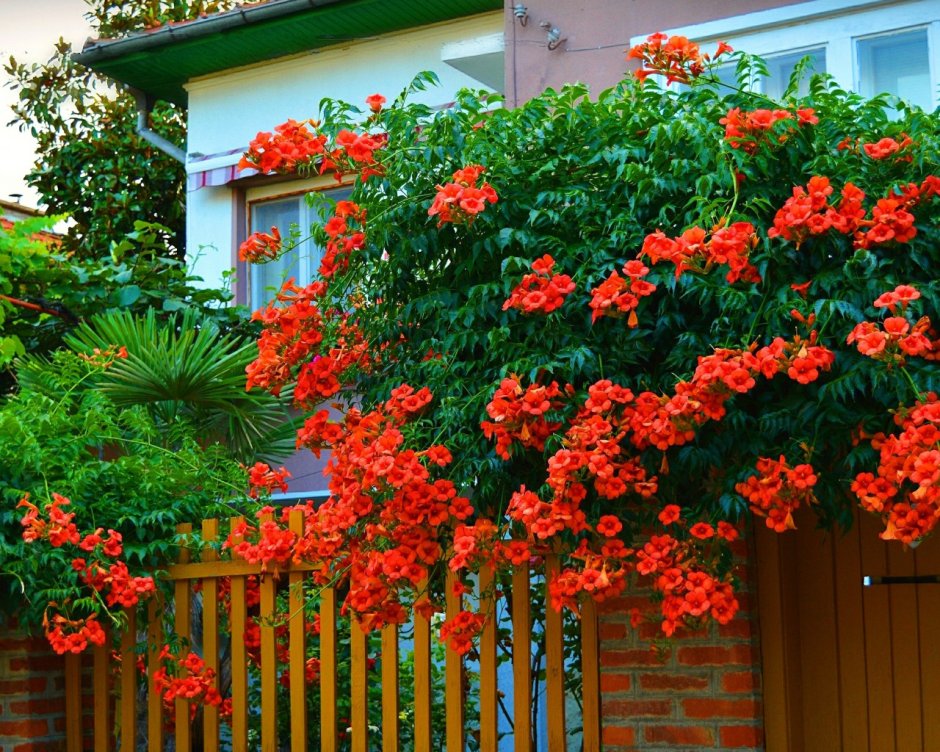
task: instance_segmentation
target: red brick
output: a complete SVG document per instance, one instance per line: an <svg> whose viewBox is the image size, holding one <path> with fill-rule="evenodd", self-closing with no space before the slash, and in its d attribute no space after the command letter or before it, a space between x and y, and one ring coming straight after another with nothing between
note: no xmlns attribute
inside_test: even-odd
<svg viewBox="0 0 940 752"><path fill-rule="evenodd" d="M638 608L649 607L649 597L644 595L632 595L608 599L598 604L598 614L610 616L614 615L625 621L627 620L629 611L633 608Z"/></svg>
<svg viewBox="0 0 940 752"><path fill-rule="evenodd" d="M9 662L10 670L14 672L25 671L60 670L64 670L64 661L62 657L53 654L24 657L10 657Z"/></svg>
<svg viewBox="0 0 940 752"><path fill-rule="evenodd" d="M721 746L725 748L757 747L761 747L763 743L763 739L762 728L755 726L728 726L720 728L720 736Z"/></svg>
<svg viewBox="0 0 940 752"><path fill-rule="evenodd" d="M0 681L0 694L4 695L19 694L27 694L41 692L45 690L47 685L47 678L43 677L30 676L19 679Z"/></svg>
<svg viewBox="0 0 940 752"><path fill-rule="evenodd" d="M602 640L622 640L626 638L627 632L627 625L622 622L600 622L599 627L599 638Z"/></svg>
<svg viewBox="0 0 940 752"><path fill-rule="evenodd" d="M621 745L626 746L632 746L635 742L635 733L633 728L614 726L604 726L602 733L602 741L604 748Z"/></svg>
<svg viewBox="0 0 940 752"><path fill-rule="evenodd" d="M673 706L671 700L628 700L619 699L603 702L602 713L605 718L614 717L627 719L639 716L670 716L673 712Z"/></svg>
<svg viewBox="0 0 940 752"><path fill-rule="evenodd" d="M730 646L688 646L679 648L677 655L680 664L696 666L701 665L752 665L754 661L754 654L749 644Z"/></svg>
<svg viewBox="0 0 940 752"><path fill-rule="evenodd" d="M753 691L757 688L759 679L758 675L749 671L741 671L739 672L728 672L722 675L721 682L721 686L723 691L732 693L747 692Z"/></svg>
<svg viewBox="0 0 940 752"><path fill-rule="evenodd" d="M665 673L649 674L644 674L639 677L640 688L645 691L682 691L707 689L710 680L705 676L675 673L670 671Z"/></svg>
<svg viewBox="0 0 940 752"><path fill-rule="evenodd" d="M601 651L600 660L602 666L640 666L661 665L662 661L655 653L647 649L629 649L625 650L609 650Z"/></svg>
<svg viewBox="0 0 940 752"><path fill-rule="evenodd" d="M626 674L601 673L600 678L600 689L602 693L624 692L629 690L631 685L631 677Z"/></svg>
<svg viewBox="0 0 940 752"><path fill-rule="evenodd" d="M43 742L30 741L18 745L12 749L12 752L65 752L65 741Z"/></svg>
<svg viewBox="0 0 940 752"><path fill-rule="evenodd" d="M742 619L735 619L727 624L718 626L718 634L722 637L749 639L753 634L754 629L752 622L748 619L740 618Z"/></svg>
<svg viewBox="0 0 940 752"><path fill-rule="evenodd" d="M40 715L64 712L65 704L64 698L29 698L31 699L20 701L11 701L9 704L9 709L11 713L19 715Z"/></svg>
<svg viewBox="0 0 940 752"><path fill-rule="evenodd" d="M735 718L758 718L758 703L753 699L730 700L722 700L706 698L690 698L683 700L683 710L686 717L693 718L714 718L718 717Z"/></svg>
<svg viewBox="0 0 940 752"><path fill-rule="evenodd" d="M676 744L689 744L701 746L714 746L714 735L711 729L693 726L648 726L645 730L645 741L653 743L658 742Z"/></svg>
<svg viewBox="0 0 940 752"><path fill-rule="evenodd" d="M42 736L48 734L48 724L46 720L40 719L22 719L18 720L6 720L0 721L0 736L15 736L27 738L37 736Z"/></svg>

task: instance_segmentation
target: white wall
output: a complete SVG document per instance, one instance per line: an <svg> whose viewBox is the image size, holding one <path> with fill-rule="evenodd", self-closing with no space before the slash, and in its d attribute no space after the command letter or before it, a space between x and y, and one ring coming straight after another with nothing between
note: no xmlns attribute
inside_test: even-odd
<svg viewBox="0 0 940 752"><path fill-rule="evenodd" d="M320 100L327 97L341 99L364 107L365 96L379 92L391 100L422 70L433 70L439 77L442 85L417 94L413 99L435 106L452 101L454 91L464 87L483 88L482 84L441 61L442 45L503 32L503 15L500 11L362 42L358 42L194 80L186 84L189 94L187 171L191 173L235 165L240 155L225 152L244 149L259 131L268 131L288 118L301 119L316 116ZM229 187L204 187L187 193L187 253L192 257L203 249L192 265L193 272L204 279L207 285L219 285L223 271L232 267L233 206Z"/></svg>

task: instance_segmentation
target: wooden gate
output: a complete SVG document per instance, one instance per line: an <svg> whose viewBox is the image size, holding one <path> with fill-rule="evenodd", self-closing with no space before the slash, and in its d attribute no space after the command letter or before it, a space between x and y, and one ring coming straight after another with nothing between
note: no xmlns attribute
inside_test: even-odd
<svg viewBox="0 0 940 752"><path fill-rule="evenodd" d="M763 671L766 742L768 752L918 752L940 749L940 640L936 639L940 616L940 584L902 581L940 575L940 544L935 535L915 550L905 550L898 542L883 542L877 537L881 527L873 516L864 513L847 534L816 531L812 514L797 518L798 530L780 535L764 529L758 532L758 599ZM869 587L863 583L864 576L872 578Z"/></svg>
<svg viewBox="0 0 940 752"><path fill-rule="evenodd" d="M191 722L189 701L176 699L172 733L177 752L260 749L269 752L288 748L293 752L308 750L308 723L319 723L320 749L332 752L344 745L354 752L377 748L369 740L369 660L379 659L381 695L381 749L385 752L399 751L400 695L399 629L394 625L382 629L380 650L370 655L367 635L356 625L345 624L337 609L337 592L330 586L319 591L319 713L308 719L307 685L302 681L290 681L288 707L278 708L278 672L275 635L277 583L272 575L262 575L260 565L220 556L214 543L220 540L219 520L205 520L200 528L206 545L195 562L185 549L178 563L168 568L174 591L173 604L150 603L146 625L138 625L135 611L130 611L121 644L123 670L114 682L108 647L94 649L91 681L94 694L93 750L130 752L143 746L150 752L163 752L167 725L161 696L154 688L154 675L159 666L163 615L172 612L175 634L200 645L203 659L219 678L220 646L227 638L219 619L230 622L231 718L224 732L218 708L205 707L199 728ZM497 704L503 694L512 698L513 750L523 752L533 750L531 634L533 594L528 570L513 574L512 638L512 688L497 685L497 624L488 619L480 640L477 660L479 714L473 725L481 750L494 751L498 746ZM413 733L413 749L420 752L439 746L443 737L447 752L464 751L468 729L465 707L467 674L465 659L447 647L443 667L444 728L432 727L432 642L436 628L428 618L415 614L413 629ZM565 652L562 616L549 607L544 609L544 670L549 752L563 752L567 749L565 670L573 664ZM586 752L600 751L600 723L597 619L593 603L587 603L580 619L582 748ZM303 584L311 568L302 564L280 571L279 578L288 582L289 613L280 617L288 629L290 675L304 676L308 635ZM66 666L67 752L83 750L82 711L83 675L80 656L69 656ZM249 577L259 578L260 677L250 683L245 637L248 609L246 596ZM348 629L350 712L348 726L337 717L338 665L337 640L341 625ZM146 662L147 689L145 699L135 669L138 631L147 633ZM249 690L260 695L260 740L249 742ZM479 579L480 612L493 613L492 573L482 572ZM192 594L196 582L201 593L201 635L193 634ZM224 577L229 584L229 608L221 610L216 583ZM447 584L446 617L454 616L463 606ZM292 531L303 534L303 513L294 510L289 520ZM279 713L289 719L289 739L279 738ZM558 558L545 556L546 573L558 568ZM540 598L547 604L548 592L540 579ZM183 524L180 534L190 533L193 527Z"/></svg>

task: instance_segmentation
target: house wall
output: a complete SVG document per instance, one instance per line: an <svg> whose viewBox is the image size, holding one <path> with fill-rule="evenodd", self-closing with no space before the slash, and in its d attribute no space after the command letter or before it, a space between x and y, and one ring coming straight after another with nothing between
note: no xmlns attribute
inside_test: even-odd
<svg viewBox="0 0 940 752"><path fill-rule="evenodd" d="M509 9L505 18L506 60L506 103L514 106L534 97L548 87L558 88L567 82L579 81L588 84L592 91L600 91L617 83L629 67L624 54L634 36L645 35L669 28L723 18L781 6L797 4L803 0L695 0L659 0L652 2L645 0L530 0L527 4L529 18L524 28ZM559 29L563 41L553 50L547 50L546 29L539 26L543 22Z"/></svg>
<svg viewBox="0 0 940 752"><path fill-rule="evenodd" d="M496 12L427 27L366 42L354 43L191 81L187 86L189 94L187 168L190 173L226 168L235 165L252 137L290 118L299 120L317 116L320 100L333 96L364 107L364 98L378 91L391 100L423 70L436 72L442 85L415 94L412 100L432 105L446 104L460 87L483 88L479 82L441 61L442 45L499 33L503 27L503 14ZM237 233L234 218L231 186L202 187L187 193L187 250L193 272L202 277L207 285L218 285L226 271L233 269Z"/></svg>

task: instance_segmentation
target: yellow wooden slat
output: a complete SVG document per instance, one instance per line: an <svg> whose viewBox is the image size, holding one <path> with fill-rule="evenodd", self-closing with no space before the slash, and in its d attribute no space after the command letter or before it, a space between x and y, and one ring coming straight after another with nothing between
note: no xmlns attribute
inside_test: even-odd
<svg viewBox="0 0 940 752"><path fill-rule="evenodd" d="M545 597L546 601L545 635L546 643L546 690L548 733L548 752L566 752L564 678L563 632L562 627L562 614L551 606L548 590L548 584L559 571L559 560L557 554L548 554L545 559L546 577Z"/></svg>
<svg viewBox="0 0 940 752"><path fill-rule="evenodd" d="M94 726L94 752L109 752L111 747L110 680L110 633L108 633L104 644L100 646L94 646L93 653Z"/></svg>
<svg viewBox="0 0 940 752"><path fill-rule="evenodd" d="M398 666L399 662L398 627L394 624L388 624L382 630L381 679L382 701L382 752L399 752L399 685Z"/></svg>
<svg viewBox="0 0 940 752"><path fill-rule="evenodd" d="M600 719L599 648L597 610L596 605L591 598L582 605L581 614L581 645L582 691L583 752L601 752L600 732Z"/></svg>
<svg viewBox="0 0 940 752"><path fill-rule="evenodd" d="M202 581L202 600L203 606L202 621L203 633L202 637L203 655L207 668L212 669L216 675L214 686L218 691L219 653L218 584L218 579L205 577ZM206 752L216 752L219 748L220 732L218 707L204 706L203 711L203 747ZM218 558L218 552L210 545L218 541L219 524L217 519L207 519L202 522L202 536L205 543L201 556L203 562L215 562Z"/></svg>
<svg viewBox="0 0 940 752"><path fill-rule="evenodd" d="M940 621L940 586L933 584L916 585L918 600L918 617L920 636L920 666L922 727L924 732L923 745L924 750L940 750L940 666L940 641L932 638ZM929 539L921 543L915 553L917 575L940 575L940 537L935 533Z"/></svg>
<svg viewBox="0 0 940 752"><path fill-rule="evenodd" d="M247 652L245 640L245 628L247 612L246 603L246 576L232 576L230 586L231 610L230 622L231 632L231 677L232 699L232 752L248 752L247 721L248 714L247 695ZM235 517L230 520L232 530L243 520L239 517Z"/></svg>
<svg viewBox="0 0 940 752"><path fill-rule="evenodd" d="M351 676L351 752L368 752L368 726L367 635L356 619L350 619Z"/></svg>
<svg viewBox="0 0 940 752"><path fill-rule="evenodd" d="M858 523L846 535L834 531L835 614L838 628L840 694L842 725L842 749L860 752L869 752L868 733L868 716L865 667L864 619L862 606L863 588Z"/></svg>
<svg viewBox="0 0 940 752"><path fill-rule="evenodd" d="M68 653L65 657L65 692L66 748L67 752L82 752L81 701L82 690L81 677L81 655Z"/></svg>
<svg viewBox="0 0 940 752"><path fill-rule="evenodd" d="M759 623L761 627L762 683L764 702L764 718L767 752L786 752L789 748L789 730L787 706L783 606L781 574L779 555L778 535L759 522L754 530L757 563Z"/></svg>
<svg viewBox="0 0 940 752"><path fill-rule="evenodd" d="M513 574L512 585L512 609L513 651L512 656L513 666L514 752L531 752L533 746L531 722L532 704L531 661L531 619L530 596L530 574L528 569L519 569Z"/></svg>
<svg viewBox="0 0 940 752"><path fill-rule="evenodd" d="M898 752L920 752L924 751L921 723L920 639L917 616L917 586L913 584L899 584L887 586L891 611L891 629L895 707L894 725ZM904 548L898 541L886 542L889 576L911 576L916 574L913 550ZM930 723L936 723L938 719L931 719ZM930 634L937 630L933 627Z"/></svg>
<svg viewBox="0 0 940 752"><path fill-rule="evenodd" d="M890 605L889 586L874 586L863 589L863 609L865 620L865 638L868 716L868 734L870 749L879 752L892 752L896 749L894 731L894 709ZM888 575L885 544L877 537L882 527L880 521L870 514L862 514L859 529L863 575L881 577Z"/></svg>
<svg viewBox="0 0 940 752"><path fill-rule="evenodd" d="M464 752L464 720L463 663L462 656L448 647L445 654L445 706L446 728L446 752ZM457 580L453 571L448 568L445 585L445 616L448 621L456 617L463 608L462 598L453 591Z"/></svg>
<svg viewBox="0 0 940 752"><path fill-rule="evenodd" d="M261 752L277 752L277 664L275 626L276 585L272 574L260 574L259 578L260 598L260 611L259 620L260 624L261 686ZM270 513L262 517L262 522L272 520Z"/></svg>
<svg viewBox="0 0 940 752"><path fill-rule="evenodd" d="M416 608L414 615L414 700L415 704L414 721L415 725L414 740L416 752L429 752L432 741L431 714L431 632L429 618L418 613ZM419 586L419 591L425 591L429 585L424 580ZM421 596L420 601L426 600L426 596Z"/></svg>
<svg viewBox="0 0 940 752"><path fill-rule="evenodd" d="M480 748L496 750L498 745L497 692L496 639L496 607L494 591L495 587L492 568L486 565L479 573L479 591L480 611L486 619L480 638Z"/></svg>
<svg viewBox="0 0 940 752"><path fill-rule="evenodd" d="M147 714L147 742L149 752L163 752L163 732L164 726L162 714L163 700L154 683L154 677L160 666L159 654L164 643L164 638L162 625L163 609L162 599L157 597L150 600L147 611L148 615L147 644L148 659L147 666L148 679Z"/></svg>
<svg viewBox="0 0 940 752"><path fill-rule="evenodd" d="M191 638L191 614L190 610L191 596L190 582L186 580L174 582L174 627L177 637L180 641L180 651L189 651ZM187 700L178 698L175 702L175 749L179 752L191 752L192 746L190 714L190 705ZM178 564L187 564L190 560L190 553L187 543L179 547ZM188 536L192 531L192 525L188 523L177 524L176 533L181 536Z"/></svg>
<svg viewBox="0 0 940 752"><path fill-rule="evenodd" d="M320 692L321 752L336 752L338 746L337 731L337 655L336 594L334 588L330 587L321 590L320 611Z"/></svg>
<svg viewBox="0 0 940 752"><path fill-rule="evenodd" d="M137 701L137 690L138 682L136 661L137 657L135 649L137 640L137 607L124 609L127 620L127 627L122 635L121 644L120 716L120 750L136 750Z"/></svg>
<svg viewBox="0 0 940 752"><path fill-rule="evenodd" d="M301 572L291 572L288 578L289 590L289 652L291 752L307 752L306 675L306 625L304 611L305 601L303 589L305 575ZM302 509L291 510L289 517L289 529L301 538L304 532L304 515Z"/></svg>
<svg viewBox="0 0 940 752"><path fill-rule="evenodd" d="M814 614L813 619L801 618L799 633L803 683L801 692L804 728L804 749L808 752L828 752L839 749L841 741L840 688L838 680L838 660L839 652L834 605L835 591L833 578L831 533L823 533L815 529L812 518L797 517L798 529L793 533L798 539L798 555L797 566L800 595L800 614Z"/></svg>
<svg viewBox="0 0 940 752"><path fill-rule="evenodd" d="M195 562L183 565L175 564L167 567L167 575L170 580L191 579L196 579L242 575L250 575L259 573L259 564L236 559L213 562ZM295 564L291 563L283 565L277 569L277 574L296 571L308 572L320 568L316 565L305 563Z"/></svg>

